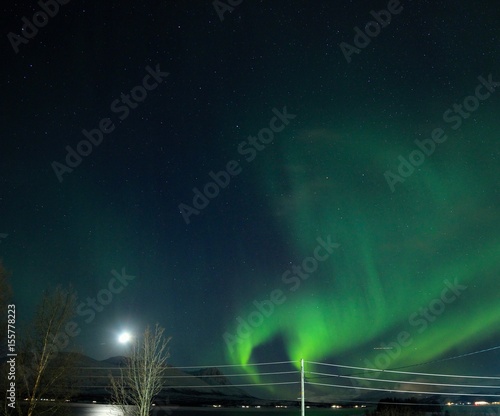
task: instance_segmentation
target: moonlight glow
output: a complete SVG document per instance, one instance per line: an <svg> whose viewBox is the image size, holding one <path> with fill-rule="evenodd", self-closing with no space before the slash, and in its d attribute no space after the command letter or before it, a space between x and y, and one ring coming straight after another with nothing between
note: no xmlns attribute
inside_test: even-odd
<svg viewBox="0 0 500 416"><path fill-rule="evenodd" d="M132 338L130 333L126 332L125 332L121 334L120 334L118 338L119 343L124 344L129 343Z"/></svg>

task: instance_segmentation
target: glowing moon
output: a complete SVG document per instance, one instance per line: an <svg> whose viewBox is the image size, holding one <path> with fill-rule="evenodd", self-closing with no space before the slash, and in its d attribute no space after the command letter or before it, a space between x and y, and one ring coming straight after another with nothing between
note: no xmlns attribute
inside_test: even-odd
<svg viewBox="0 0 500 416"><path fill-rule="evenodd" d="M123 344L128 343L131 339L132 338L130 334L131 333L125 332L121 334L120 334L118 338L118 341Z"/></svg>

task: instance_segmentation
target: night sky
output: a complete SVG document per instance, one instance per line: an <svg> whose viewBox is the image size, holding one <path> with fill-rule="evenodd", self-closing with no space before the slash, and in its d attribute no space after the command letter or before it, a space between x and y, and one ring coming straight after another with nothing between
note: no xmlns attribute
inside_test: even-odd
<svg viewBox="0 0 500 416"><path fill-rule="evenodd" d="M29 321L43 290L70 284L78 291L79 310L75 318L81 331L73 345L97 360L124 353L115 340L121 330L142 331L145 325L159 322L172 337L170 362L175 365L241 364L304 359L358 366L401 367L432 361L440 362L411 369L499 376L499 349L451 360L442 359L500 346L500 241L499 144L500 77L498 3L491 1L243 1L231 11L216 10L212 1L149 0L144 2L67 0L36 34L20 28L42 8L36 2L13 2L3 8L2 133L0 151L0 255L11 274L19 320ZM390 25L369 23L377 17L382 21L390 15ZM399 340L406 346L379 351ZM386 350L397 356L387 361L380 357ZM93 310L87 298L97 299Z"/></svg>

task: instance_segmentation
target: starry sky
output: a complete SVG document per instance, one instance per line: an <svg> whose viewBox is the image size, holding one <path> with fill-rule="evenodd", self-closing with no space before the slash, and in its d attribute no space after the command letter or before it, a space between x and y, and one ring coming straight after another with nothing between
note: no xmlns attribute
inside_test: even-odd
<svg viewBox="0 0 500 416"><path fill-rule="evenodd" d="M98 360L123 352L115 339L120 330L141 331L146 324L159 322L171 336L171 363L179 365L245 364L300 359L382 368L410 366L431 361L439 363L418 368L486 375L500 374L498 350L447 361L439 360L500 345L499 149L500 71L498 52L500 10L494 1L394 1L389 2L246 0L232 6L205 1L149 0L144 2L75 0L64 3L44 21L35 2L14 2L4 6L2 136L0 154L0 256L11 273L19 319L28 322L42 291L70 283L78 293L79 310L75 318L80 331L73 345ZM395 355L387 361L379 356L386 350ZM43 24L33 35L33 18ZM401 348L377 350L397 343Z"/></svg>

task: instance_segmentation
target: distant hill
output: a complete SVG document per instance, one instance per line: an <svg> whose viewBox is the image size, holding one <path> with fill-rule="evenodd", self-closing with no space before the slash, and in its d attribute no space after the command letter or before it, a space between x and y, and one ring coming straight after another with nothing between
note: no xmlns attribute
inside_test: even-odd
<svg viewBox="0 0 500 416"><path fill-rule="evenodd" d="M168 367L165 372L164 388L157 398L157 404L200 405L204 404L208 405L215 404L230 405L251 404L260 403L261 400L250 395L238 387L233 387L226 376L218 368L206 368L189 372L185 372L173 367ZM77 361L73 384L79 392L74 399L81 401L108 402L110 397L110 374L117 375L126 362L126 357L118 356L99 361L77 353Z"/></svg>
<svg viewBox="0 0 500 416"><path fill-rule="evenodd" d="M208 368L204 368L199 370L188 372L190 374L195 377L204 379L208 384L215 385L230 385L229 381L219 369L215 367Z"/></svg>

